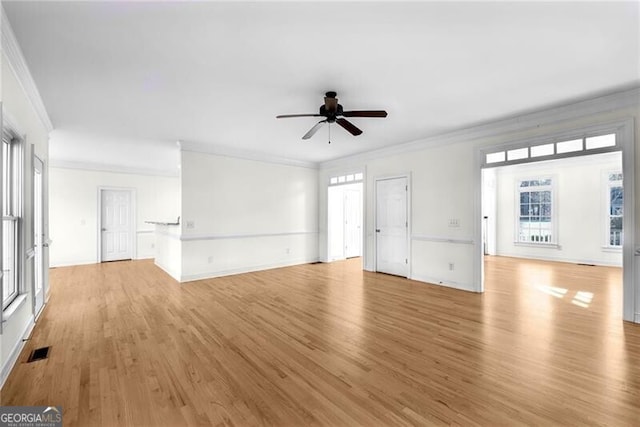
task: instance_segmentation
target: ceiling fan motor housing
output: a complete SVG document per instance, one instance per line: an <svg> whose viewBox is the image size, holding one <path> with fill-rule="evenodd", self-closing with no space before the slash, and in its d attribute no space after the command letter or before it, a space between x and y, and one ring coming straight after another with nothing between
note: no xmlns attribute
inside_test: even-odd
<svg viewBox="0 0 640 427"><path fill-rule="evenodd" d="M329 110L325 105L321 105L319 110L319 114L325 117L327 117L328 122L333 122L336 120L337 116L341 116L343 113L343 106L340 104L336 104L336 110L334 111Z"/></svg>

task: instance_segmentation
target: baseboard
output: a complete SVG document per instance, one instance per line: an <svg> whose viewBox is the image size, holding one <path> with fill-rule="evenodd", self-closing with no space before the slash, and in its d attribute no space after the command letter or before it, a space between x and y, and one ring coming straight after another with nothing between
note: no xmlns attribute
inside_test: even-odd
<svg viewBox="0 0 640 427"><path fill-rule="evenodd" d="M180 275L172 272L160 265L156 262L154 262L154 265L161 269L163 271L175 280L179 282L180 282Z"/></svg>
<svg viewBox="0 0 640 427"><path fill-rule="evenodd" d="M478 292L473 285L469 284L461 283L447 279L426 276L416 275L412 275L409 279L413 280L450 288L461 290L469 292Z"/></svg>
<svg viewBox="0 0 640 427"><path fill-rule="evenodd" d="M68 267L73 266L84 265L97 264L96 260L86 260L82 261L67 262L57 263L52 263L50 264L50 268L63 267Z"/></svg>
<svg viewBox="0 0 640 427"><path fill-rule="evenodd" d="M50 264L50 268L62 267L67 267L83 265L97 264L101 263L94 260L86 260L82 261L67 262L57 263L52 263ZM138 257L132 259L134 260L142 260L153 259L156 257L154 256L148 256L143 257Z"/></svg>
<svg viewBox="0 0 640 427"><path fill-rule="evenodd" d="M531 259L544 261L557 262L576 264L583 264L600 266L615 267L622 267L621 263L603 261L601 260L568 259L558 259L533 255L525 254L498 253L495 256L507 257L523 259Z"/></svg>
<svg viewBox="0 0 640 427"><path fill-rule="evenodd" d="M31 333L35 325L33 315L25 326L25 328L21 337L15 344L10 353L7 359L3 364L0 373L0 388L3 387L5 382L14 366L18 360L20 354L26 342L24 339L28 337Z"/></svg>
<svg viewBox="0 0 640 427"><path fill-rule="evenodd" d="M640 324L640 313L635 313L635 317L634 322Z"/></svg>
<svg viewBox="0 0 640 427"><path fill-rule="evenodd" d="M268 270L278 268L288 267L298 265L311 263L319 261L319 257L312 257L314 258L291 260L277 263L249 266L226 270L202 273L191 275L182 275L180 282L186 282L207 279L245 273Z"/></svg>

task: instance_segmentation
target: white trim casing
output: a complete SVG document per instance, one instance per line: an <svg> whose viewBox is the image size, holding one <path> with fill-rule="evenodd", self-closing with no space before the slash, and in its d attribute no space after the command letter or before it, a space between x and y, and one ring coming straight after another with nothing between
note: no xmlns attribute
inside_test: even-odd
<svg viewBox="0 0 640 427"><path fill-rule="evenodd" d="M623 320L640 322L634 318L634 312L637 311L636 302L637 272L636 274L637 264L635 255L635 247L636 243L635 234L635 161L636 157L635 150L635 123L632 117L621 123L621 127L615 136L619 138L622 149L623 195L623 210L624 214L623 223L624 236L623 247Z"/></svg>
<svg viewBox="0 0 640 427"><path fill-rule="evenodd" d="M421 234L412 234L411 237L412 240L421 241L446 243L461 244L471 245L476 244L472 238L465 238L449 237L437 236Z"/></svg>
<svg viewBox="0 0 640 427"><path fill-rule="evenodd" d="M303 231L285 232L263 233L240 233L236 234L226 233L219 233L184 235L185 234L179 236L174 234L166 233L165 235L175 238L178 238L182 241L192 241L215 240L245 239L250 238L273 237L299 235L318 234L317 230L313 231Z"/></svg>
<svg viewBox="0 0 640 427"><path fill-rule="evenodd" d="M203 234L183 235L159 229L156 229L155 233L169 237L176 240L185 241L225 240L229 240L253 238L286 236L318 234L319 230L311 231L278 232L270 233L238 233L234 234L230 233L213 233Z"/></svg>
<svg viewBox="0 0 640 427"><path fill-rule="evenodd" d="M448 279L425 275L415 275L409 279L421 282L429 285L433 285L466 291L477 292L472 284L462 283Z"/></svg>
<svg viewBox="0 0 640 427"><path fill-rule="evenodd" d="M317 262L319 261L319 257L313 257L311 258L301 258L289 260L282 262L258 265L247 266L243 267L219 271L188 275L182 275L179 281L180 283L213 278L237 274L268 270L272 269L292 266ZM175 279L175 276L160 266L160 268Z"/></svg>

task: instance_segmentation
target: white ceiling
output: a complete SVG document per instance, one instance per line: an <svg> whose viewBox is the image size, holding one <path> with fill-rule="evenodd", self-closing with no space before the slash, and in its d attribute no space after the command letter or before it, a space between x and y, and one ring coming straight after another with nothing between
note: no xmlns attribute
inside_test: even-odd
<svg viewBox="0 0 640 427"><path fill-rule="evenodd" d="M95 135L152 141L169 148L177 140L204 143L301 160L318 162L418 139L531 110L639 84L639 3L579 2L553 3L507 2L486 3L424 2L321 2L43 2L2 2L55 129L63 134ZM345 109L387 109L388 119L351 119L365 133L355 138L333 125L330 146L324 129L307 142L299 139L317 120L313 118L275 120L276 114L316 112L327 90L336 90ZM61 144L51 155L60 158L71 155L75 144ZM85 144L105 144L105 139L85 138ZM124 144L113 144L113 150L123 150Z"/></svg>

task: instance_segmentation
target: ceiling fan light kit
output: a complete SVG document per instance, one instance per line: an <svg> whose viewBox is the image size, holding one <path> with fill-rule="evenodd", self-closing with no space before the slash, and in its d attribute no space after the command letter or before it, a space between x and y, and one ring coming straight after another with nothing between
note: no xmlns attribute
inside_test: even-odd
<svg viewBox="0 0 640 427"><path fill-rule="evenodd" d="M337 94L335 91L329 91L325 93L324 104L320 106L318 114L295 114L279 115L275 118L313 117L325 117L314 125L302 138L304 140L310 139L319 129L324 124L336 123L354 136L362 134L361 130L345 118L346 117L386 118L387 112L383 110L372 110L344 111L343 106L338 103Z"/></svg>

